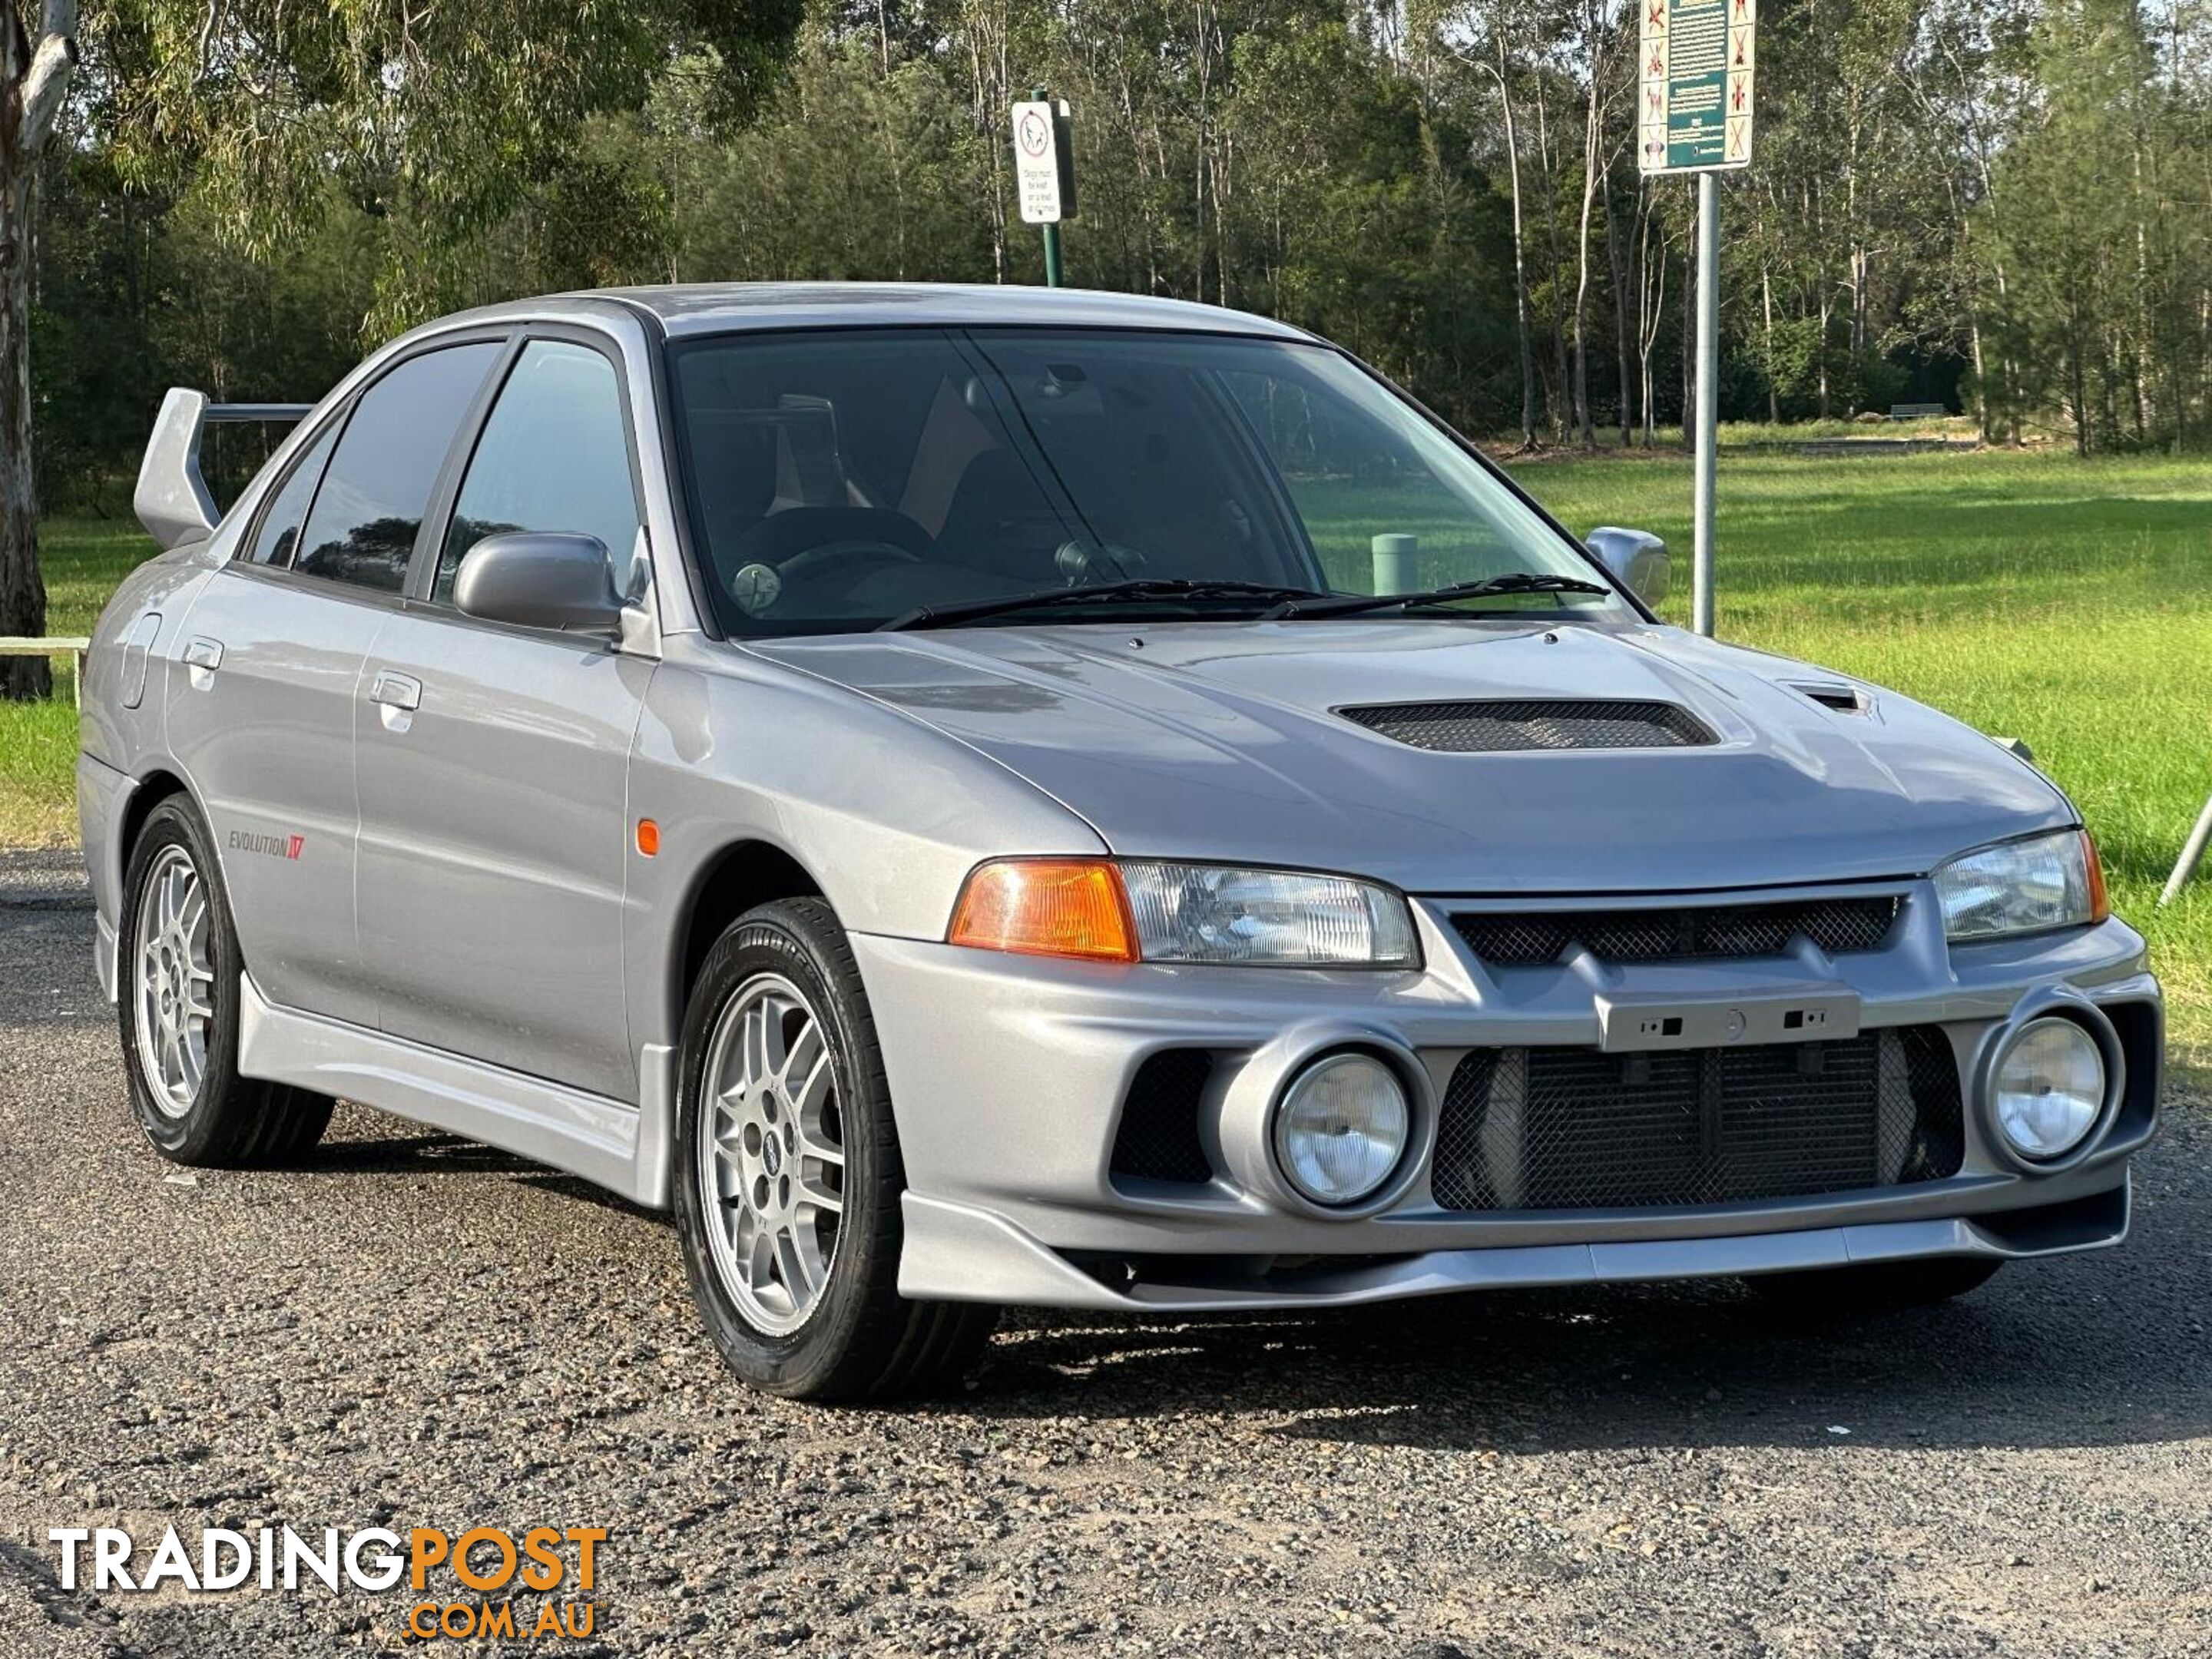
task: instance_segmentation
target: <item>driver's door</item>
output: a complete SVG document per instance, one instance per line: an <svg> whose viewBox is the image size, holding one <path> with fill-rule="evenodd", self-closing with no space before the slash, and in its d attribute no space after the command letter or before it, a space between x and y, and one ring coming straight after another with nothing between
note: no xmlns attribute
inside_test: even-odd
<svg viewBox="0 0 2212 1659"><path fill-rule="evenodd" d="M609 638L500 624L461 615L450 599L461 559L483 535L514 530L584 532L599 538L626 564L641 520L618 366L611 356L577 339L535 337L520 346L463 471L446 530L419 557L414 590L425 599L391 615L374 641L360 682L356 756L362 817L358 872L361 940L386 1033L620 1100L635 1101L637 1080L623 994L622 910L632 838L626 804L628 760L654 663L618 651Z"/></svg>

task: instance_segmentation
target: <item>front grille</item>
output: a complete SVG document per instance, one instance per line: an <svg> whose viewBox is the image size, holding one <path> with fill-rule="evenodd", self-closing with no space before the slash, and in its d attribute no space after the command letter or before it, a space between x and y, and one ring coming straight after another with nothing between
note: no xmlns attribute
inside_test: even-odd
<svg viewBox="0 0 2212 1659"><path fill-rule="evenodd" d="M1782 954L1801 935L1830 955L1875 950L1887 939L1900 910L1901 899L1894 894L1765 903L1678 908L1523 912L1462 912L1452 917L1455 929L1478 957L1495 967L1554 963L1578 945L1607 963L1641 963L1693 957L1756 956Z"/></svg>
<svg viewBox="0 0 2212 1659"><path fill-rule="evenodd" d="M1212 1054L1203 1049L1169 1049L1150 1055L1139 1066L1125 1100L1109 1163L1111 1175L1152 1181L1194 1184L1209 1182L1214 1174L1200 1133L1200 1112L1212 1066Z"/></svg>
<svg viewBox="0 0 2212 1659"><path fill-rule="evenodd" d="M1717 1205L1921 1182L1956 1175L1965 1154L1961 1091L1955 1058L1940 1027L1886 1029L1832 1042L1616 1054L1577 1047L1473 1050L1453 1072L1441 1111L1431 1185L1440 1206L1457 1211L1547 1211Z"/></svg>
<svg viewBox="0 0 2212 1659"><path fill-rule="evenodd" d="M1641 701L1575 699L1568 700L1498 700L1351 707L1338 710L1347 720L1411 746L1442 752L1632 749L1705 745L1717 741L1713 732L1686 710L1669 703Z"/></svg>

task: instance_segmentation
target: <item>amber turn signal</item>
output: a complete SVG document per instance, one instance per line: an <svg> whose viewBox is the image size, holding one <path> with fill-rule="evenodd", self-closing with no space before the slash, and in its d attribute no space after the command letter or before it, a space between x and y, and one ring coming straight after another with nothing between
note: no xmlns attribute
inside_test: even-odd
<svg viewBox="0 0 2212 1659"><path fill-rule="evenodd" d="M2106 878L2100 854L2092 836L2086 829L2081 831L2093 923L2101 923L2110 917L2111 908Z"/></svg>
<svg viewBox="0 0 2212 1659"><path fill-rule="evenodd" d="M1120 873L1112 863L1102 860L1014 860L984 864L969 875L956 908L947 939L952 944L1015 953L1127 963L1138 960L1135 931Z"/></svg>
<svg viewBox="0 0 2212 1659"><path fill-rule="evenodd" d="M659 830L656 821L650 818L641 818L635 824L635 843L638 852L645 857L656 857L659 849Z"/></svg>

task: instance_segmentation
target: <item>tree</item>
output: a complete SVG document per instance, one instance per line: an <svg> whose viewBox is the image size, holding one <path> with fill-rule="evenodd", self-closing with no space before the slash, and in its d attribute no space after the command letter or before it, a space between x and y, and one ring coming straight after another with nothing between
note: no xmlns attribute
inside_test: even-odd
<svg viewBox="0 0 2212 1659"><path fill-rule="evenodd" d="M381 336L473 297L483 240L540 187L561 187L598 113L641 109L656 77L687 49L714 54L719 112L726 119L750 112L774 79L799 18L800 0L659 0L659 3L573 5L562 0L472 0L469 5L422 5L412 0L343 0L312 6L285 0L99 0L91 17L102 141L130 184L192 194L228 247L251 257L298 246L337 210L352 210L372 228L374 296L363 332ZM0 187L5 187L0 343L7 459L0 483L0 632L43 632L45 603L37 559L26 330L31 185L76 57L72 0L48 0L35 36L21 15L21 0L0 1ZM45 690L45 667L33 663L7 669L6 690L20 696Z"/></svg>
<svg viewBox="0 0 2212 1659"><path fill-rule="evenodd" d="M36 556L37 516L28 343L34 194L43 157L78 57L74 0L46 0L34 22L19 0L0 0L0 635L44 635L47 600ZM50 668L42 659L0 659L0 693L13 697L43 696L50 688Z"/></svg>

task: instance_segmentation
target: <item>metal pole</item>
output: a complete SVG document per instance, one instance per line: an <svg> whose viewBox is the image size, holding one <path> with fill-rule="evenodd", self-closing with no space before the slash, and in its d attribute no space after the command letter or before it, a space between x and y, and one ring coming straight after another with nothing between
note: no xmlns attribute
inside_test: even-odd
<svg viewBox="0 0 2212 1659"><path fill-rule="evenodd" d="M2158 901L2161 908L2177 899L2203 857L2209 843L2212 843L2212 798L2208 798L2205 806L2176 863Z"/></svg>
<svg viewBox="0 0 2212 1659"><path fill-rule="evenodd" d="M1717 173L1709 171L1698 174L1697 369L1695 385L1695 495L1693 541L1693 621L1697 633L1711 637L1716 629L1714 573L1718 346L1719 343L1719 204Z"/></svg>
<svg viewBox="0 0 2212 1659"><path fill-rule="evenodd" d="M1062 283L1061 252L1060 229L1057 222L1048 222L1041 227L1042 235L1045 283L1048 287L1058 288ZM1030 88L1031 101L1049 103L1049 89L1041 85Z"/></svg>

